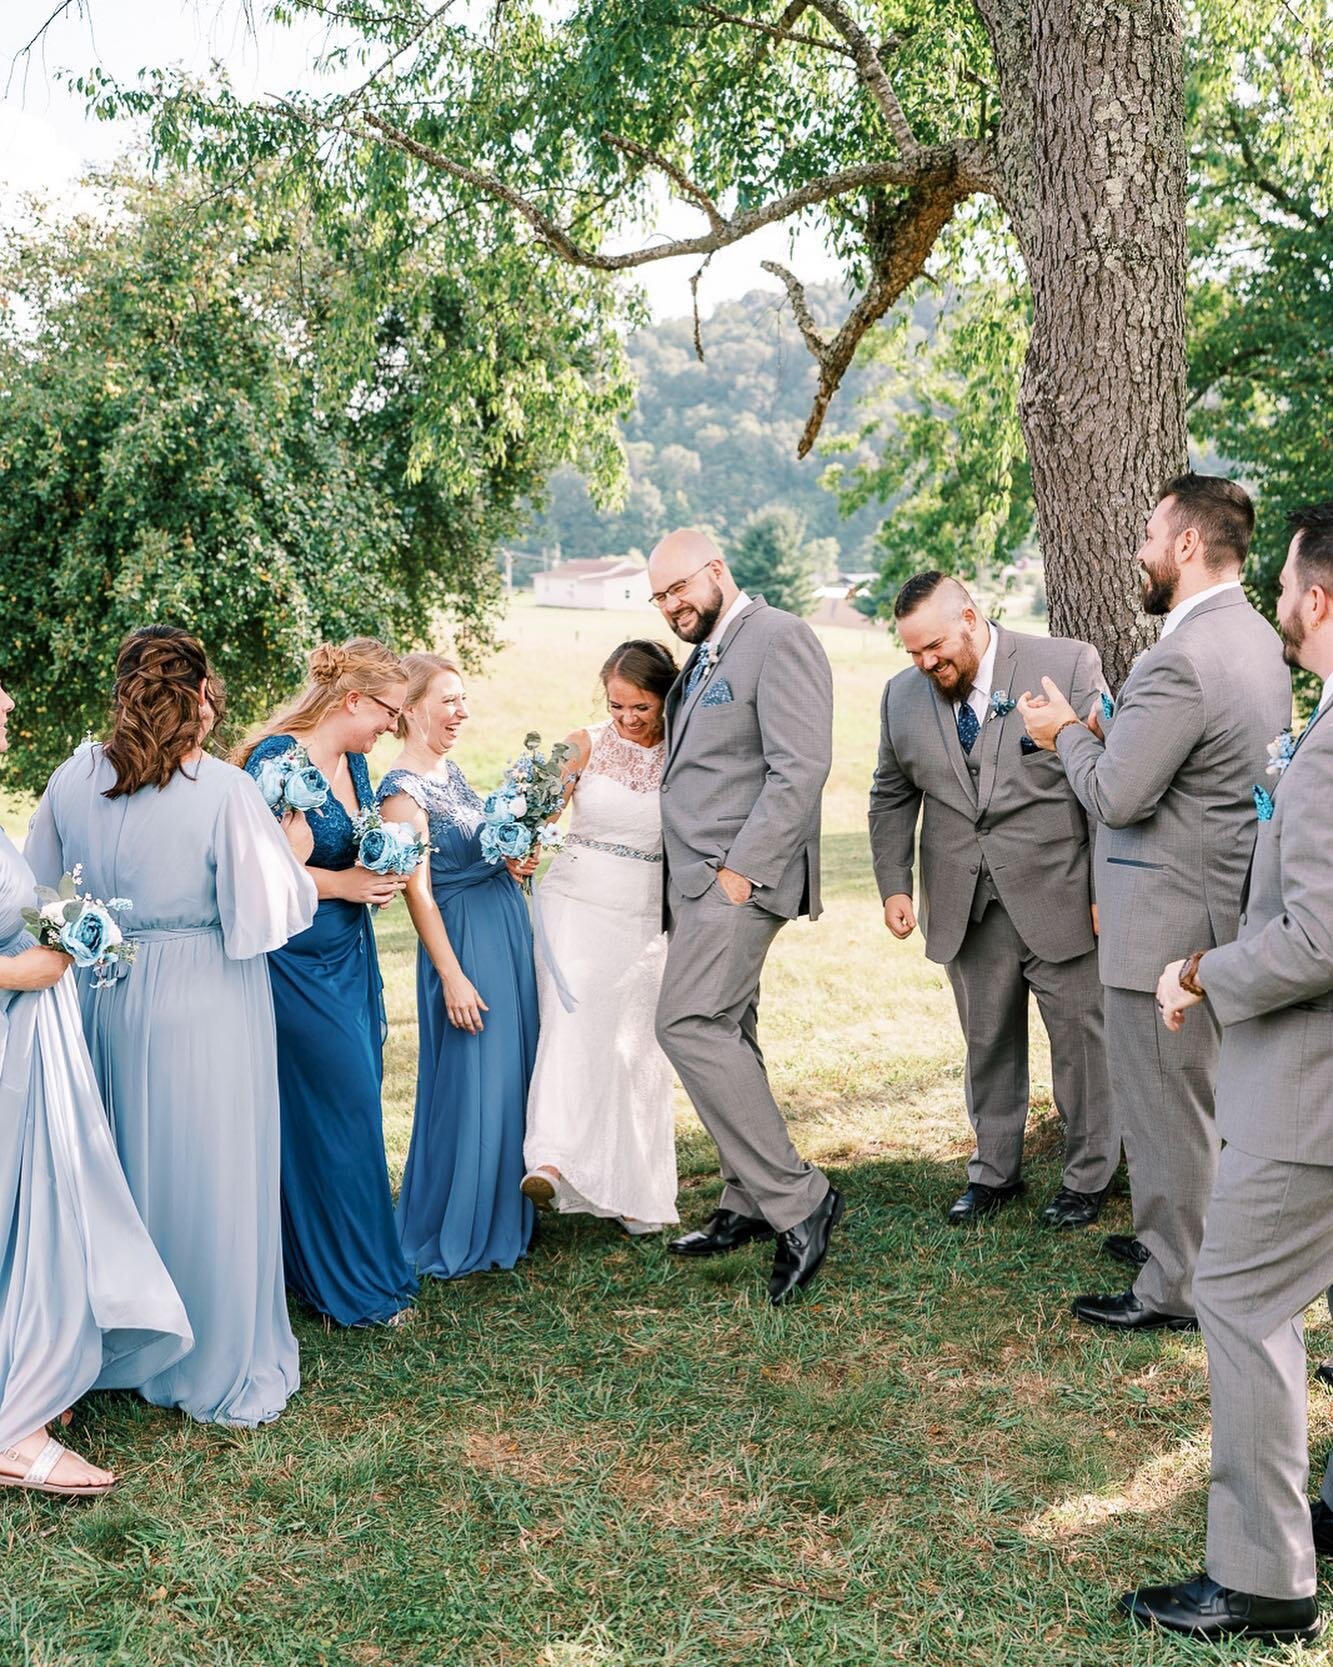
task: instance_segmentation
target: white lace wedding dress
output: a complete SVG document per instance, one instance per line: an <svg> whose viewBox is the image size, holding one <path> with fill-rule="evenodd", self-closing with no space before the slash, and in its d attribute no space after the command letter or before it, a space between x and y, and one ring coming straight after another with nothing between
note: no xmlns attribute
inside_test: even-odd
<svg viewBox="0 0 1333 1667"><path fill-rule="evenodd" d="M675 1222L677 1189L671 1069L654 1036L654 1014L668 946L661 924L663 871L659 797L664 745L647 748L621 738L609 722L590 728L591 752L572 796L569 839L540 883L534 905L541 1032L529 1094L524 1155L527 1170L548 1166L561 1174L555 1208L660 1225Z"/></svg>

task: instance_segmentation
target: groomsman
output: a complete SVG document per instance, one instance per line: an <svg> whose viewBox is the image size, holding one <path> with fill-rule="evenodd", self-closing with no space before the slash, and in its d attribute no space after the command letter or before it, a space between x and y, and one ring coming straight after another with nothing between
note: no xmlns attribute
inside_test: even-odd
<svg viewBox="0 0 1333 1667"><path fill-rule="evenodd" d="M1138 1269L1133 1286L1121 1293L1079 1296L1072 1312L1086 1322L1127 1330L1197 1328L1191 1288L1219 1151L1212 1106L1221 1028L1211 1013L1178 1034L1162 1034L1153 997L1162 964L1193 949L1230 943L1237 934L1241 891L1255 836L1253 787L1266 744L1291 720L1290 680L1275 631L1246 601L1239 581L1255 520L1247 493L1227 479L1190 474L1167 483L1151 516L1138 556L1145 612L1165 617L1159 641L1135 665L1104 727L1095 708L1085 724L1052 680L1042 679L1046 699L1023 697L1019 706L1033 741L1055 751L1081 804L1098 824L1094 878L1101 916L1100 961L1115 1108L1127 1157L1137 1239L1108 1238L1105 1248Z"/></svg>
<svg viewBox="0 0 1333 1667"><path fill-rule="evenodd" d="M1280 579L1278 618L1287 659L1323 679L1323 698L1285 767L1266 775L1263 753L1255 759L1259 829L1238 941L1167 965L1156 991L1166 1029L1177 1035L1209 1016L1224 1027L1217 1091L1217 1125L1224 1143L1193 1291L1210 1361L1212 1461L1205 1573L1174 1585L1142 1588L1120 1600L1135 1620L1201 1636L1303 1641L1317 1636L1316 1553L1333 1556L1333 1461L1325 1471L1321 1499L1308 1506L1306 1363L1301 1315L1333 1281L1333 878L1333 718L1333 501L1291 515L1292 538Z"/></svg>
<svg viewBox="0 0 1333 1667"><path fill-rule="evenodd" d="M1057 762L1030 743L1014 710L1017 692L1031 685L1043 666L1057 674L1062 692L1080 709L1104 688L1099 656L1084 642L1026 636L987 622L962 584L933 570L910 578L895 600L895 621L915 665L890 679L882 700L880 750L870 796L870 841L886 926L900 940L914 931L913 860L920 817L921 915L928 959L945 965L966 1041L966 1104L976 1141L966 1188L947 1214L955 1226L989 1214L1024 1189L1020 1173L1028 1101L1028 1003L1034 993L1051 1041L1054 1099L1066 1126L1063 1184L1041 1214L1048 1226L1079 1228L1095 1222L1118 1159L1119 1143L1110 1118L1086 817Z"/></svg>

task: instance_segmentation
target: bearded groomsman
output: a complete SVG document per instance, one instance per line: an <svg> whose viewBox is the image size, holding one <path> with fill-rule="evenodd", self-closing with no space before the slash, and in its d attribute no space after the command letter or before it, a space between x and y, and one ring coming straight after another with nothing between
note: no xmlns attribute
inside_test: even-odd
<svg viewBox="0 0 1333 1667"><path fill-rule="evenodd" d="M1196 1329L1192 1284L1219 1153L1213 1100L1221 1027L1210 1013L1180 1033L1162 1033L1153 996L1162 964L1195 948L1229 944L1237 934L1241 891L1254 843L1255 760L1291 717L1290 679L1276 632L1247 602L1239 581L1255 520L1247 493L1227 479L1190 474L1166 484L1138 554L1145 612L1165 617L1159 642L1139 658L1104 729L1094 708L1085 725L1052 680L1043 678L1044 699L1024 695L1018 705L1033 741L1055 751L1087 815L1099 824L1094 874L1101 919L1099 952L1115 1107L1127 1157L1137 1239L1109 1238L1106 1249L1139 1269L1133 1285L1120 1294L1079 1296L1072 1308L1078 1319L1122 1330Z"/></svg>
<svg viewBox="0 0 1333 1667"><path fill-rule="evenodd" d="M921 919L929 959L946 966L966 1041L966 1103L976 1142L965 1190L947 1213L954 1226L988 1215L1023 1189L1020 1171L1029 1100L1028 1004L1034 993L1051 1041L1053 1096L1066 1128L1062 1185L1041 1213L1046 1224L1060 1228L1086 1227L1096 1220L1118 1159L1119 1143L1110 1116L1085 815L1054 758L1031 745L1014 710L1015 692L1031 685L1043 666L1057 675L1062 693L1080 709L1104 688L1098 653L1083 642L1026 636L987 622L963 585L933 570L909 579L894 603L897 629L915 664L890 679L882 699L880 752L869 799L872 856L888 929L901 940L914 930L913 861L920 817Z"/></svg>
<svg viewBox="0 0 1333 1667"><path fill-rule="evenodd" d="M1279 743L1267 778L1265 756L1256 757L1258 836L1237 942L1196 952L1166 967L1156 992L1164 1023L1176 1035L1209 1016L1224 1027L1217 1091L1217 1121L1223 1147L1193 1291L1210 1361L1212 1464L1205 1573L1185 1582L1127 1593L1121 1603L1136 1620L1200 1636L1302 1641L1317 1636L1316 1553L1333 1554L1333 1461L1325 1471L1321 1499L1308 1506L1307 1392L1301 1315L1333 1281L1333 832L1333 718L1333 501L1291 515L1292 538L1280 579L1278 618L1287 659L1324 680L1320 706L1293 750Z"/></svg>

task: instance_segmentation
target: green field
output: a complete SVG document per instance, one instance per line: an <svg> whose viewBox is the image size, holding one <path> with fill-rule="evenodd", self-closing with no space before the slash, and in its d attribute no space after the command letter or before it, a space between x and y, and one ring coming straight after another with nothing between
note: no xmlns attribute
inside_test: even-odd
<svg viewBox="0 0 1333 1667"><path fill-rule="evenodd" d="M426 1289L417 1319L403 1330L341 1333L298 1314L304 1387L280 1423L254 1434L203 1428L120 1396L93 1397L77 1414L73 1438L89 1456L126 1472L118 1495L74 1509L10 1494L0 1500L0 1540L7 1551L0 1663L448 1667L849 1667L892 1662L1062 1667L1251 1659L1252 1649L1213 1650L1133 1633L1113 1613L1114 1594L1142 1577L1171 1578L1201 1567L1208 1442L1205 1354L1197 1337L1114 1339L1073 1325L1066 1304L1077 1290L1119 1288L1094 1234L1043 1235L1034 1215L1060 1178L1044 1048L1035 1049L1028 1197L987 1226L961 1235L940 1224L967 1154L957 1023L942 973L884 931L870 876L862 822L883 678L903 661L885 632L825 632L837 682L836 761L826 800L827 914L783 931L769 963L762 1020L766 1057L801 1148L828 1167L850 1206L824 1275L805 1303L777 1314L765 1305L763 1249L691 1267L600 1222L557 1221L518 1270ZM507 628L510 644L471 685L473 720L457 755L479 788L489 788L530 727L551 739L597 717L596 669L623 635L663 633L656 616L570 613L517 605ZM398 909L380 923L391 1024L385 1131L396 1176L406 1149L416 1056L410 928ZM717 1198L712 1147L682 1103L679 1130L683 1216L701 1219ZM1333 1432L1322 1393L1311 1404L1315 1452ZM1270 1650L1263 1659L1327 1662L1330 1652ZM1127 1202L1117 1197L1105 1224L1126 1230Z"/></svg>

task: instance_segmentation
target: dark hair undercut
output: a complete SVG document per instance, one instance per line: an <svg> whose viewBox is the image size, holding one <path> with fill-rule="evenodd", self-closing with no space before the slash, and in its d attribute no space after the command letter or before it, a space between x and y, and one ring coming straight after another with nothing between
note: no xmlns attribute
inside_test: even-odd
<svg viewBox="0 0 1333 1667"><path fill-rule="evenodd" d="M1253 503L1243 487L1230 479L1190 472L1168 481L1158 494L1158 503L1173 499L1172 528L1177 535L1186 527L1195 527L1203 541L1205 567L1214 572L1234 565L1244 565L1256 521Z"/></svg>

